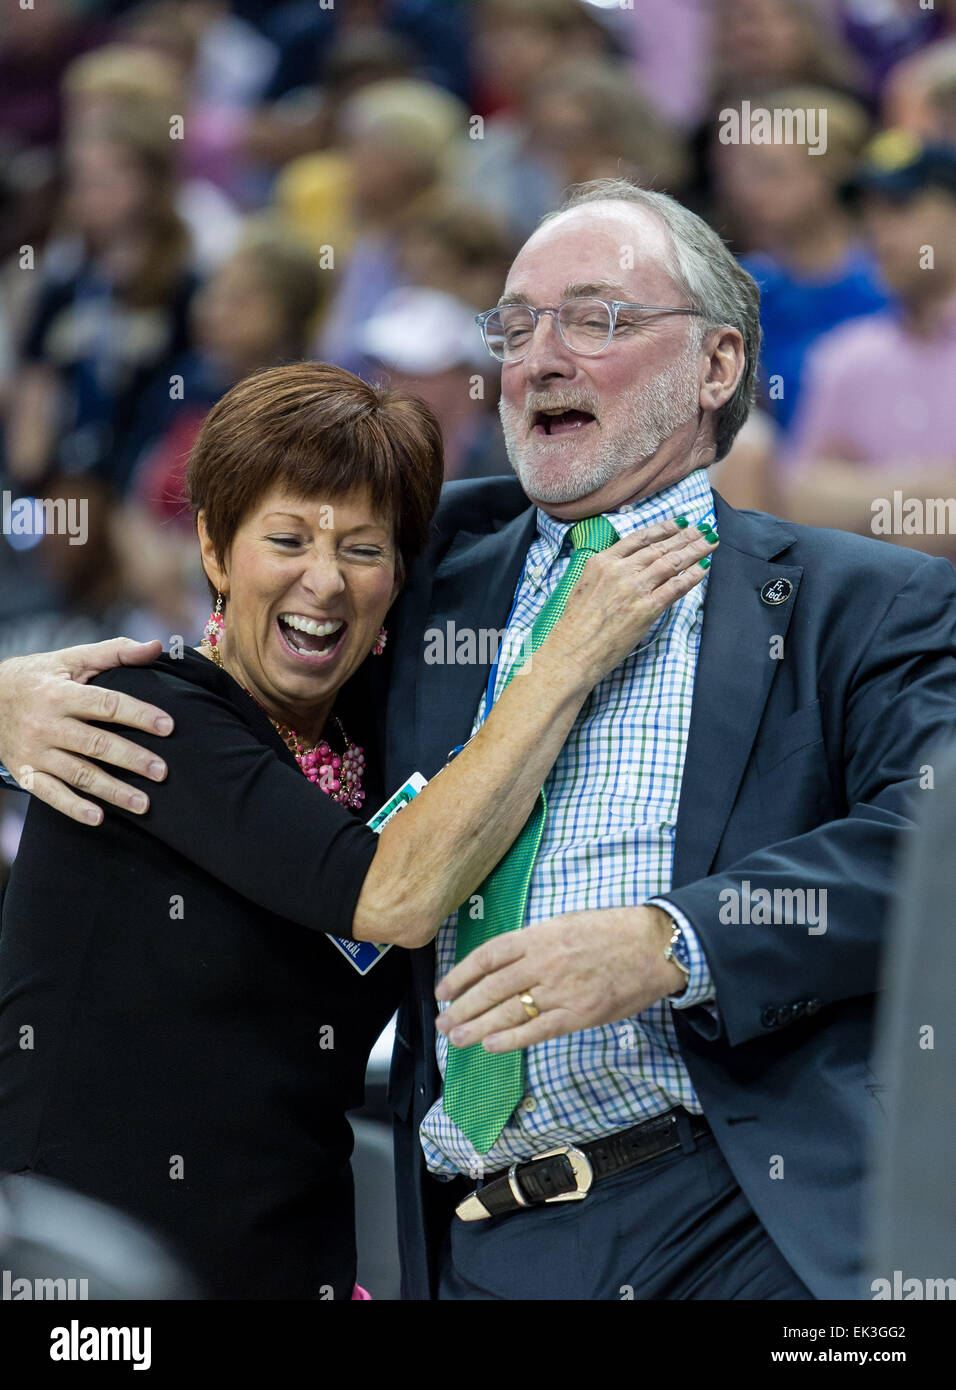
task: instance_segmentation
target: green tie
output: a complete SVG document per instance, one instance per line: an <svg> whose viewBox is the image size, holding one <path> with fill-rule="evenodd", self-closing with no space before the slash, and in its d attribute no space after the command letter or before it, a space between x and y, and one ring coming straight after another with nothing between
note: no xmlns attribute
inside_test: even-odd
<svg viewBox="0 0 956 1390"><path fill-rule="evenodd" d="M449 1042L444 1091L444 1112L454 1121L479 1153L488 1153L522 1097L524 1086L524 1053L520 1050L502 1054L489 1054L479 1043L461 1050ZM502 933L520 928L523 924L531 874L544 829L546 802L543 789L526 823L509 850L478 889L483 905L483 918L472 921L465 904L458 911L456 963L486 941ZM563 612L570 593L590 555L608 548L620 538L604 515L577 522L570 531L573 548L567 570L532 626L530 647L532 655L552 631ZM502 690L506 687L524 662L518 660L508 672Z"/></svg>

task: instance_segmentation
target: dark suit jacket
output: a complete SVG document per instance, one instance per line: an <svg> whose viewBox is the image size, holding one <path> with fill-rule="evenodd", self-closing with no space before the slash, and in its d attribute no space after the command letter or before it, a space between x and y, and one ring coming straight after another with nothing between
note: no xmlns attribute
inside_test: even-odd
<svg viewBox="0 0 956 1390"><path fill-rule="evenodd" d="M897 840L911 835L910 803L926 745L956 734L956 576L947 561L851 534L790 524L764 513L737 510L715 495L721 546L715 555L708 588L676 833L672 888L666 896L694 923L714 977L719 1020L701 1008L674 1012L679 1040L689 1072L722 1151L759 1218L799 1277L820 1298L862 1297L861 1184L869 1126L878 1118L877 1081L868 1064L881 945L890 904ZM446 488L428 551L412 575L392 620L394 659L385 731L387 786L392 787L414 770L433 777L452 747L468 738L488 665L426 664L424 631L431 626L503 627L535 526L535 513L514 478L455 483ZM441 1088L434 1054L434 952L415 952L416 995L401 1011L392 1074L405 1298L434 1297L436 1253L458 1184L442 1184L425 1172L416 1129ZM719 919L722 889L740 891L744 879L755 889L827 889L827 931L817 935L798 925L725 925ZM761 588L779 577L791 581L792 595L777 607L761 601Z"/></svg>

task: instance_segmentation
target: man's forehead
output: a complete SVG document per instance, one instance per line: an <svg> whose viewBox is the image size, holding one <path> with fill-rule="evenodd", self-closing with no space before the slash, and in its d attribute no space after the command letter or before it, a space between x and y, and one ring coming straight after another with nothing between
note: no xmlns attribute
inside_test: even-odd
<svg viewBox="0 0 956 1390"><path fill-rule="evenodd" d="M637 205L608 202L591 204L568 210L535 231L518 253L507 276L504 297L525 295L544 279L567 297L570 288L576 293L600 293L607 297L631 297L648 285L665 285L673 279L669 271L670 245L668 230L653 213Z"/></svg>

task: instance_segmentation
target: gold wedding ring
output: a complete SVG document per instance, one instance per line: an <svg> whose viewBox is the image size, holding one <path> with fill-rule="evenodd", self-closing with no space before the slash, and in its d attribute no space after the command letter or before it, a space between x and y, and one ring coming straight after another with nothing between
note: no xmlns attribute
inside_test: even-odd
<svg viewBox="0 0 956 1390"><path fill-rule="evenodd" d="M529 1019L533 1019L539 1016L540 1010L536 1004L530 991L524 993L519 996L521 1002Z"/></svg>

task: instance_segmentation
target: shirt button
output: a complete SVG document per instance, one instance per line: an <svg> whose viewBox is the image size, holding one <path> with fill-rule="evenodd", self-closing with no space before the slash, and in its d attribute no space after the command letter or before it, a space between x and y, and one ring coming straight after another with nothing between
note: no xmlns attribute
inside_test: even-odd
<svg viewBox="0 0 956 1390"><path fill-rule="evenodd" d="M522 1111L529 1113L535 1111L537 1107L537 1100L532 1096L527 1096L521 1103L520 1107Z"/></svg>

